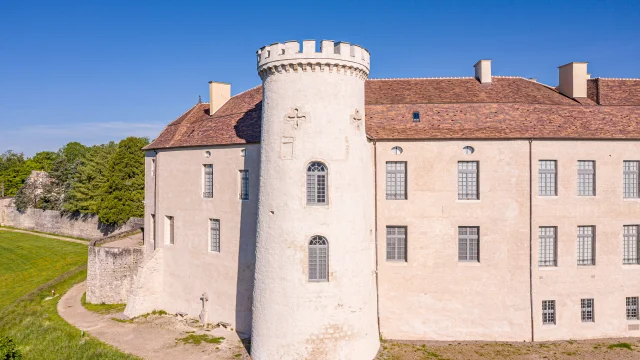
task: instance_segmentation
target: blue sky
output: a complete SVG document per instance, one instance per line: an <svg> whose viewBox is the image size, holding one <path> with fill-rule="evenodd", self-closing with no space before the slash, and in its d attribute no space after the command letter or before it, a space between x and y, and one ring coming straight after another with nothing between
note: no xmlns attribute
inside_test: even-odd
<svg viewBox="0 0 640 360"><path fill-rule="evenodd" d="M341 40L360 44L371 51L371 78L401 77L472 76L474 63L481 58L493 59L493 74L534 77L547 84L557 85L557 66L573 61L587 61L593 77L640 77L640 1L338 1L259 1L100 1L79 1L1 0L0 5L0 152L12 149L31 155L40 150L56 150L68 141L79 141L88 145L121 139L129 135L155 137L164 126L192 106L200 95L207 99L209 80L231 82L233 95L260 84L255 69L255 50L264 45L285 40L320 39Z"/></svg>

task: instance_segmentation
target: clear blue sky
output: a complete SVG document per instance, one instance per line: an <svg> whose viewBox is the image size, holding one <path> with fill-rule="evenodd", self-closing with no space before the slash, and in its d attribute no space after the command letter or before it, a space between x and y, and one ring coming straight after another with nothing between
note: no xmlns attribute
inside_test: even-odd
<svg viewBox="0 0 640 360"><path fill-rule="evenodd" d="M213 1L124 1L118 0L80 1L0 0L0 152L12 149L31 155L40 150L56 150L68 141L79 141L88 145L120 139L130 135L155 137L163 127L195 103L199 94L207 99L209 80L231 82L234 94L258 85L260 80L255 71L255 51L263 45L286 40L319 39L341 40L359 44L371 50L372 78L390 77L472 76L474 63L481 58L493 59L493 74L535 77L546 84L557 85L557 66L572 61L589 61L589 72L595 77L640 77L640 1L385 1Z"/></svg>

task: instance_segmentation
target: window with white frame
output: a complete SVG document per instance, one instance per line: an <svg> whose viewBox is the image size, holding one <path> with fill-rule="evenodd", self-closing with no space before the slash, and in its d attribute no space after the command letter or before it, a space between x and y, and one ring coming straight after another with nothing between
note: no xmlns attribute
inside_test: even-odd
<svg viewBox="0 0 640 360"><path fill-rule="evenodd" d="M595 161L587 160L578 160L578 196L595 196Z"/></svg>
<svg viewBox="0 0 640 360"><path fill-rule="evenodd" d="M327 201L327 181L328 175L327 166L321 162L311 162L307 169L307 205L326 205Z"/></svg>
<svg viewBox="0 0 640 360"><path fill-rule="evenodd" d="M212 198L213 196L213 165L211 164L205 164L203 165L204 171L203 186L203 197L206 198Z"/></svg>
<svg viewBox="0 0 640 360"><path fill-rule="evenodd" d="M220 252L220 220L218 219L209 219L210 227L210 234L209 238L210 242L210 251L215 252Z"/></svg>
<svg viewBox="0 0 640 360"><path fill-rule="evenodd" d="M316 235L311 238L308 247L308 280L312 282L324 282L328 281L328 242L326 238L322 236Z"/></svg>
<svg viewBox="0 0 640 360"><path fill-rule="evenodd" d="M627 320L639 320L638 309L638 302L639 298L637 297L626 297L626 314Z"/></svg>
<svg viewBox="0 0 640 360"><path fill-rule="evenodd" d="M175 242L174 221L174 217L172 216L165 216L165 222L164 226L165 232L164 233L165 240L164 240L166 244L171 244L172 246Z"/></svg>
<svg viewBox="0 0 640 360"><path fill-rule="evenodd" d="M577 265L595 265L595 226L578 226L577 231Z"/></svg>
<svg viewBox="0 0 640 360"><path fill-rule="evenodd" d="M557 196L557 191L556 187L557 183L557 171L556 166L557 164L555 160L539 160L539 196Z"/></svg>
<svg viewBox="0 0 640 360"><path fill-rule="evenodd" d="M555 227L544 226L546 227L539 227L539 251L538 266L557 266L557 238L556 234L558 229Z"/></svg>
<svg viewBox="0 0 640 360"><path fill-rule="evenodd" d="M594 316L594 301L593 297L588 299L581 299L581 318L582 322L593 322L595 321Z"/></svg>
<svg viewBox="0 0 640 360"><path fill-rule="evenodd" d="M639 168L640 161L623 161L623 194L624 198L638 198L639 178Z"/></svg>
<svg viewBox="0 0 640 360"><path fill-rule="evenodd" d="M479 199L478 182L478 161L458 161L458 200L475 200Z"/></svg>
<svg viewBox="0 0 640 360"><path fill-rule="evenodd" d="M249 200L249 170L244 169L246 170L240 170L240 192L239 196L241 200Z"/></svg>
<svg viewBox="0 0 640 360"><path fill-rule="evenodd" d="M623 228L623 264L640 264L640 258L639 251L640 246L638 234L638 225L625 225Z"/></svg>
<svg viewBox="0 0 640 360"><path fill-rule="evenodd" d="M470 261L479 262L479 227L460 226L462 227L458 227L458 261Z"/></svg>
<svg viewBox="0 0 640 360"><path fill-rule="evenodd" d="M386 260L391 261L406 261L407 257L407 228L403 226L387 226L386 231Z"/></svg>
<svg viewBox="0 0 640 360"><path fill-rule="evenodd" d="M390 161L386 163L386 200L406 200L406 162L396 161Z"/></svg>
<svg viewBox="0 0 640 360"><path fill-rule="evenodd" d="M549 325L556 324L555 304L555 300L543 300L542 303L542 323L545 324Z"/></svg>

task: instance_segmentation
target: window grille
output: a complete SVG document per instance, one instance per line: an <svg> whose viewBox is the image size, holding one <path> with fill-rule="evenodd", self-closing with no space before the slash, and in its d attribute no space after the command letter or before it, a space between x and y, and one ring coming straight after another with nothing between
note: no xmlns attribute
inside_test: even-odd
<svg viewBox="0 0 640 360"><path fill-rule="evenodd" d="M595 196L595 161L580 160L578 163L578 196Z"/></svg>
<svg viewBox="0 0 640 360"><path fill-rule="evenodd" d="M314 282L319 282L328 281L328 242L325 237L316 235L311 238L308 248L308 280Z"/></svg>
<svg viewBox="0 0 640 360"><path fill-rule="evenodd" d="M249 170L240 170L240 199L243 200L249 200Z"/></svg>
<svg viewBox="0 0 640 360"><path fill-rule="evenodd" d="M458 227L458 261L475 261L479 262L479 227Z"/></svg>
<svg viewBox="0 0 640 360"><path fill-rule="evenodd" d="M555 309L555 300L546 300L542 301L542 320L543 324L555 324L556 322Z"/></svg>
<svg viewBox="0 0 640 360"><path fill-rule="evenodd" d="M212 198L213 196L213 165L211 164L205 164L204 167L204 186L203 197L206 198Z"/></svg>
<svg viewBox="0 0 640 360"><path fill-rule="evenodd" d="M420 122L420 113L418 112L413 112L413 122Z"/></svg>
<svg viewBox="0 0 640 360"><path fill-rule="evenodd" d="M556 196L557 194L556 186L557 182L556 175L557 175L556 168L556 160L539 160L539 196Z"/></svg>
<svg viewBox="0 0 640 360"><path fill-rule="evenodd" d="M624 198L638 198L639 168L639 161L623 161L623 188Z"/></svg>
<svg viewBox="0 0 640 360"><path fill-rule="evenodd" d="M475 200L479 198L478 193L478 161L460 161L458 164L458 199L463 200Z"/></svg>
<svg viewBox="0 0 640 360"><path fill-rule="evenodd" d="M210 219L210 251L215 252L220 252L220 220L218 219Z"/></svg>
<svg viewBox="0 0 640 360"><path fill-rule="evenodd" d="M557 266L557 257L556 248L557 242L556 231L556 227L539 227L539 253L538 266Z"/></svg>
<svg viewBox="0 0 640 360"><path fill-rule="evenodd" d="M165 219L165 243L171 244L173 245L175 241L174 236L174 217L172 216L166 216Z"/></svg>
<svg viewBox="0 0 640 360"><path fill-rule="evenodd" d="M639 319L638 312L638 297L626 297L626 314L627 320L637 320Z"/></svg>
<svg viewBox="0 0 640 360"><path fill-rule="evenodd" d="M325 205L327 201L327 169L326 165L320 162L311 162L307 169L307 205Z"/></svg>
<svg viewBox="0 0 640 360"><path fill-rule="evenodd" d="M640 258L638 250L640 246L638 234L638 225L625 225L623 231L623 264L640 264Z"/></svg>
<svg viewBox="0 0 640 360"><path fill-rule="evenodd" d="M386 163L386 200L406 200L406 162L391 161Z"/></svg>
<svg viewBox="0 0 640 360"><path fill-rule="evenodd" d="M595 265L595 226L578 226L577 251L577 265Z"/></svg>
<svg viewBox="0 0 640 360"><path fill-rule="evenodd" d="M594 299L590 298L592 299L581 299L581 318L582 322L594 322Z"/></svg>
<svg viewBox="0 0 640 360"><path fill-rule="evenodd" d="M386 251L387 254L386 259L389 261L406 261L407 255L406 237L407 233L407 227L392 226L386 227L386 240L387 244Z"/></svg>

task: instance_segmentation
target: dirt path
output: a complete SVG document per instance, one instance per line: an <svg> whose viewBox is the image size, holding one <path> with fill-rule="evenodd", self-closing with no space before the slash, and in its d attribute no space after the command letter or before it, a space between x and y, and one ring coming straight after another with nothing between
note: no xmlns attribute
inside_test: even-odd
<svg viewBox="0 0 640 360"><path fill-rule="evenodd" d="M67 322L104 342L112 345L127 353L133 354L145 359L164 360L174 359L185 360L208 359L250 359L240 340L235 332L220 328L209 331L204 331L191 327L171 316L150 316L141 322L127 323L118 322L112 319L115 315L103 315L88 311L81 303L81 299L86 287L84 282L75 286L62 296L57 306L58 312ZM185 337L192 333L196 335L203 334L226 338L219 344L211 344L203 342L199 345L177 343L176 339Z"/></svg>
<svg viewBox="0 0 640 360"><path fill-rule="evenodd" d="M0 231L6 231L29 234L42 237L55 239L65 241L77 243L87 245L89 244L89 241L85 241L66 237L62 236L52 235L35 232L24 230L5 228L0 228Z"/></svg>

